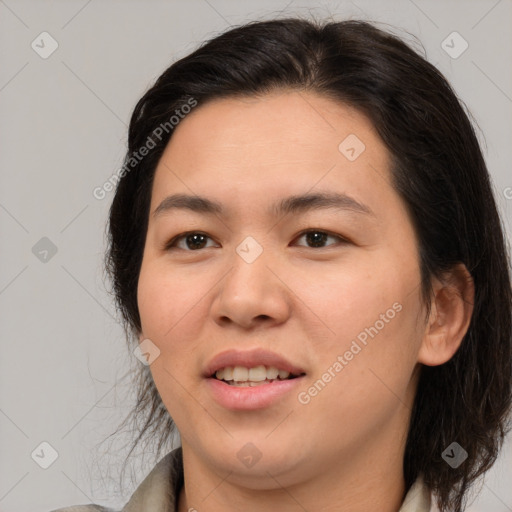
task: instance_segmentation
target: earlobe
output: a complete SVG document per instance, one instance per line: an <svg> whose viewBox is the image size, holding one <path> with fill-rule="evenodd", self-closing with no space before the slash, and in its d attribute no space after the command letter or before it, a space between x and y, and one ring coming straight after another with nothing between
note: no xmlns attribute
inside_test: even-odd
<svg viewBox="0 0 512 512"><path fill-rule="evenodd" d="M425 329L424 335L418 355L418 362L430 366L440 365L450 360L459 348L468 329L473 311L474 301L474 282L472 277L464 264L458 263L452 270L445 274L444 280L435 279L433 283L434 296L432 297L431 310Z"/></svg>

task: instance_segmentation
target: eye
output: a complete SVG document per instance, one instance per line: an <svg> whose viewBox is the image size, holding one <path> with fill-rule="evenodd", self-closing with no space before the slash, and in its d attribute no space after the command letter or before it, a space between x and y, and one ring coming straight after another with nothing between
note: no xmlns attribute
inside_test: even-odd
<svg viewBox="0 0 512 512"><path fill-rule="evenodd" d="M177 236L165 245L165 250L170 250L176 247L180 249L187 250L191 248L192 252L193 251L204 248L206 240L211 238L207 235L203 233L199 232L188 232ZM180 246L176 243L183 239L184 245Z"/></svg>
<svg viewBox="0 0 512 512"><path fill-rule="evenodd" d="M212 240L209 236L201 232L187 232L175 237L165 245L165 250L170 250L176 248L190 251L194 251L208 247L207 244L207 240ZM349 243L349 241L341 236L332 234L318 229L313 229L302 232L296 240L306 237L306 244L313 244L309 248L323 248L328 238L336 239L343 244Z"/></svg>
<svg viewBox="0 0 512 512"><path fill-rule="evenodd" d="M301 238L306 237L306 243L310 243L312 244L311 248L323 248L323 244L325 243L328 238L333 238L338 240L343 244L349 243L348 240L338 235L331 234L327 232L316 229L312 229L301 233L297 240Z"/></svg>

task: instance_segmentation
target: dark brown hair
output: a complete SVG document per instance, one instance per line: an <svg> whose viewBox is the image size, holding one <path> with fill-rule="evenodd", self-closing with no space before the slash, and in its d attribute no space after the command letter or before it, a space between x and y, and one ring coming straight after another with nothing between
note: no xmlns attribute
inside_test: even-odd
<svg viewBox="0 0 512 512"><path fill-rule="evenodd" d="M233 96L254 96L281 89L312 91L356 108L370 119L392 157L393 186L407 205L419 242L423 300L430 305L432 276L440 277L460 261L466 265L475 283L475 304L469 329L454 357L442 366L422 367L406 443L404 473L407 489L421 473L427 486L436 494L441 511L463 511L469 487L493 465L509 427L512 387L511 283L504 231L499 218L486 165L473 128L465 108L440 72L402 39L365 21L348 21L322 23L296 18L254 22L231 29L207 42L192 53L171 65L137 103L130 121L127 160L150 139L155 147L120 179L110 212L107 267L132 350L141 326L137 302L137 286L147 229L153 177L159 160L173 130L156 138L154 129L168 121L170 116L193 98L200 106L210 99ZM133 447L146 436L159 438L158 453L176 427L164 407L147 367L141 367L138 384L138 401L132 415L141 425ZM442 459L442 452L454 441L467 451L468 459L455 470Z"/></svg>

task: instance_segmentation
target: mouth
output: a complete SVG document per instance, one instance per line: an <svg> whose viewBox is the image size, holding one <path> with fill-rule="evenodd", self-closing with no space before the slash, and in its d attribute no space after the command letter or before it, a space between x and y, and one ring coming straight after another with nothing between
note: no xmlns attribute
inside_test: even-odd
<svg viewBox="0 0 512 512"><path fill-rule="evenodd" d="M276 382L295 379L304 375L304 372L291 372L287 370L273 366L258 365L250 368L242 366L227 366L219 369L210 375L211 378L221 381L231 386L240 387L255 387Z"/></svg>
<svg viewBox="0 0 512 512"><path fill-rule="evenodd" d="M284 400L290 400L294 392L304 381L306 373L304 369L288 360L285 356L258 347L251 350L227 350L216 355L206 366L203 372L207 391L212 399L224 409L243 411L262 409L279 404Z"/></svg>

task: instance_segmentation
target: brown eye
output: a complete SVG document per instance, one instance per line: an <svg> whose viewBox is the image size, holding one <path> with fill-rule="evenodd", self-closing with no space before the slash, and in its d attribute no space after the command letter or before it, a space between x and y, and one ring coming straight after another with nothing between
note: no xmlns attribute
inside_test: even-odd
<svg viewBox="0 0 512 512"><path fill-rule="evenodd" d="M201 232L188 232L177 236L165 245L165 250L181 249L189 252L193 252L201 249L208 248L207 244L208 240L213 240L209 236ZM336 240L343 245L350 242L339 235L335 235L321 230L309 230L304 232L296 239L305 238L307 247L312 248L322 248L337 244L332 244L325 245L329 238Z"/></svg>
<svg viewBox="0 0 512 512"><path fill-rule="evenodd" d="M307 243L309 247L314 248L323 248L325 243L329 238L336 239L342 243L348 243L348 241L340 236L331 234L324 231L318 230L309 230L304 232L300 235L298 239L305 237Z"/></svg>
<svg viewBox="0 0 512 512"><path fill-rule="evenodd" d="M207 235L203 233L199 232L189 232L180 235L176 237L167 244L164 249L169 250L176 248L185 250L192 251L205 248L207 239L212 239ZM178 244L182 240L184 241L180 247Z"/></svg>

